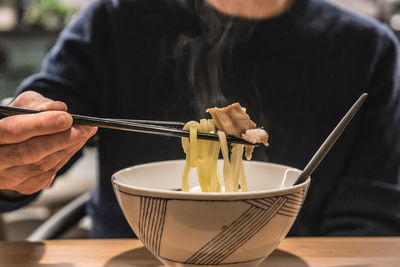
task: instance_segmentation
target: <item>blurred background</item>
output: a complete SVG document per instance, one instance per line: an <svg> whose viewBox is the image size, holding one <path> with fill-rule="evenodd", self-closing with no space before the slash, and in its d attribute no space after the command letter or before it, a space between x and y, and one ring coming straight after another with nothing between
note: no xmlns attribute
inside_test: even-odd
<svg viewBox="0 0 400 267"><path fill-rule="evenodd" d="M48 51L54 43L57 37L59 32L78 11L86 6L91 1L87 0L0 0L0 99L11 96L18 85L25 77L40 70L41 62Z"/></svg>
<svg viewBox="0 0 400 267"><path fill-rule="evenodd" d="M40 71L41 63L46 54L55 42L60 31L79 11L89 4L91 0L0 0L0 102L7 103L6 99L13 96L14 91L23 79L32 74ZM34 229L67 203L81 194L92 189L96 183L97 162L96 157L97 153L94 147L88 146L84 151L84 156L74 167L61 177L58 178L54 186L44 192L36 202L27 207L17 211L0 215L0 240L21 240L26 238ZM389 25L396 35L400 38L400 0L329 0L364 16L372 17ZM90 220L86 217L73 230L66 234L63 238L85 238L90 227ZM79 187L73 186L79 183Z"/></svg>

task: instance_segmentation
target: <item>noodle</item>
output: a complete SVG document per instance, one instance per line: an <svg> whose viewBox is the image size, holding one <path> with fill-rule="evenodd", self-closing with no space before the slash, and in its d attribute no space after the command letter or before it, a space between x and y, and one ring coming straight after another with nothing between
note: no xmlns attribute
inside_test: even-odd
<svg viewBox="0 0 400 267"><path fill-rule="evenodd" d="M199 122L194 121L190 121L182 128L190 132L190 138L182 138L182 146L186 156L186 160L182 178L182 191L189 192L189 175L191 168L197 168L198 180L202 192L232 192L245 191L249 191L244 173L243 162L243 155L244 145L240 145L236 144L232 146L231 154L229 159L229 151L225 133L219 130L216 133L216 128L212 120L203 119ZM210 141L197 139L197 132L218 134L219 142ZM223 158L223 169L224 191L221 186L219 174L217 166L220 150L221 150Z"/></svg>

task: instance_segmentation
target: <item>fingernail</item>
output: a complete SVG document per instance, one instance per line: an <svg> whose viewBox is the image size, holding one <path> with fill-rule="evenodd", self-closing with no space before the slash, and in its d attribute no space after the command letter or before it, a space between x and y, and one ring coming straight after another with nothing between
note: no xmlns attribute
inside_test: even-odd
<svg viewBox="0 0 400 267"><path fill-rule="evenodd" d="M62 128L67 128L69 125L69 121L66 115L60 115L56 120L56 126L59 128L64 129Z"/></svg>

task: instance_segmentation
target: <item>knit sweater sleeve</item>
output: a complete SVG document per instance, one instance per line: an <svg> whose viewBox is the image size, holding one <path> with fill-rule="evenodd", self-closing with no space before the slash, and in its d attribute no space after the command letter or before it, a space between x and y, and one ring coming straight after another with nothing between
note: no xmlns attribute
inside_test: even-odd
<svg viewBox="0 0 400 267"><path fill-rule="evenodd" d="M398 55L397 51L398 47L397 39L387 27L381 26L378 32L376 40L374 64L371 68L371 77L368 90L369 96L359 116L358 132L352 148L352 152L342 173L338 186L325 211L320 230L321 235L358 235L362 236L369 235L400 235L400 112L400 93Z"/></svg>

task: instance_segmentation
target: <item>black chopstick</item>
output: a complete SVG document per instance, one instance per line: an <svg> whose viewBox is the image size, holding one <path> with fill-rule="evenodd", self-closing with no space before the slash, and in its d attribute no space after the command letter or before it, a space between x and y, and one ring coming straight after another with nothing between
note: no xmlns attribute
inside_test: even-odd
<svg viewBox="0 0 400 267"><path fill-rule="evenodd" d="M182 129L183 128L185 124L184 122L170 121L163 121L147 120L143 120L125 119L115 119L113 120L119 121L136 123L147 124L170 127Z"/></svg>
<svg viewBox="0 0 400 267"><path fill-rule="evenodd" d="M101 118L79 115L71 114L75 124L93 126L104 128L128 131L151 134L161 135L175 137L189 137L190 133L189 131L182 130L177 128L182 128L185 123L181 122L162 121L140 120L116 119ZM7 106L0 105L0 115L7 116L26 114L35 114L43 111ZM253 144L237 137L231 136L227 136L227 142L230 143L258 146L257 144ZM215 141L219 140L217 134L199 133L196 135L200 139Z"/></svg>

